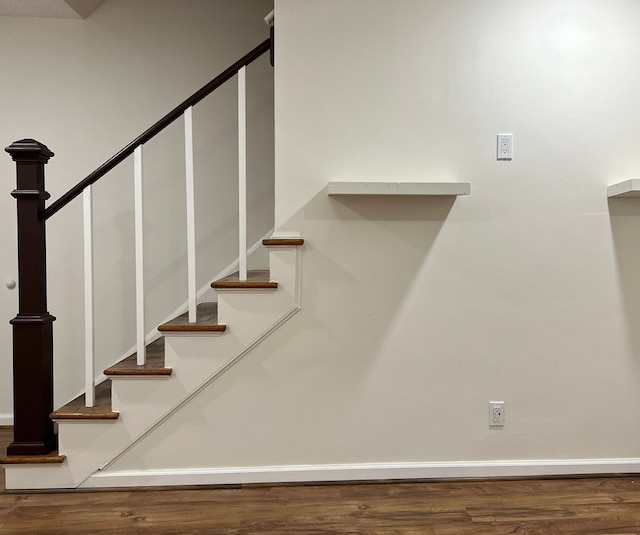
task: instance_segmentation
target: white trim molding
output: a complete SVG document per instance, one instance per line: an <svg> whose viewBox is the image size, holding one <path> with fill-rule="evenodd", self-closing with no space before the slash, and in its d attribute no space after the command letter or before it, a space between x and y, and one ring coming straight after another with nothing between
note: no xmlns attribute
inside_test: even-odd
<svg viewBox="0 0 640 535"><path fill-rule="evenodd" d="M86 480L82 487L89 488L194 485L306 483L340 481L444 479L464 478L533 477L633 473L640 473L640 458L622 458L618 459L596 459L481 461L406 463L271 466L263 467L155 470L108 471L96 473Z"/></svg>

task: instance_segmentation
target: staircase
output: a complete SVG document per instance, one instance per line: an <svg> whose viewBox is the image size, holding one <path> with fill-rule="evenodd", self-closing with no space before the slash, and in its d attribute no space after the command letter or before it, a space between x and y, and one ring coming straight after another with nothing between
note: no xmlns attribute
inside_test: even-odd
<svg viewBox="0 0 640 535"><path fill-rule="evenodd" d="M44 204L50 197L45 188L45 166L54 154L47 146L33 139L21 139L5 149L16 163L16 188L11 195L17 199L18 237L19 311L13 320L14 438L0 462L6 466L6 489L42 489L105 486L94 481L150 434L179 419L181 410L204 391L215 387L215 381L300 309L300 254L303 238L293 235L275 235L262 241L269 254L268 270L247 270L247 113L246 68L269 51L273 66L273 20L267 16L271 36L239 59L167 114L51 204ZM196 239L193 107L232 78L237 81L238 132L238 272L212 283L218 302L198 302L196 270ZM177 120L183 118L185 163L187 292L185 312L157 327L157 335L148 340L145 330L143 146ZM106 379L96 386L93 268L93 185L126 159L133 162L135 265L136 339L135 352L103 371ZM84 343L85 394L53 411L53 317L47 307L46 222L80 195L83 201L84 289L85 302ZM187 444L179 453L189 455Z"/></svg>
<svg viewBox="0 0 640 535"><path fill-rule="evenodd" d="M270 270L250 271L246 280L241 280L237 273L212 283L219 301L198 304L198 322L189 324L186 313L158 327L161 337L147 345L147 362L138 366L135 353L104 371L108 378L95 389L96 404L86 408L84 394L50 414L58 427L59 451L39 456L7 456L0 460L6 467L6 489L74 488L92 485L90 481L152 431L156 430L206 388L215 388L215 380L300 309L300 257L303 240L299 237L274 237L262 241L269 252Z"/></svg>

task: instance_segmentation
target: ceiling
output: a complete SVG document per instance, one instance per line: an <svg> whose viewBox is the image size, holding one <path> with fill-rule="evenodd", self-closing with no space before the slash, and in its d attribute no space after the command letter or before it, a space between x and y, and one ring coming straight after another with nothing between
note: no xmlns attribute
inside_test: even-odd
<svg viewBox="0 0 640 535"><path fill-rule="evenodd" d="M105 0L0 0L0 16L40 17L70 19L85 19L99 7Z"/></svg>

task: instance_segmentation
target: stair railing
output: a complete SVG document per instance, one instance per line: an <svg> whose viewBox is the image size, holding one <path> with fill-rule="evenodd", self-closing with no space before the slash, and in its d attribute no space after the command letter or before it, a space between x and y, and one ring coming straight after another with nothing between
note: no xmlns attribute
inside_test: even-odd
<svg viewBox="0 0 640 535"><path fill-rule="evenodd" d="M246 67L269 50L273 56L273 31L271 37L252 50L167 114L49 206L45 208L45 202L50 196L45 190L44 166L54 154L43 144L30 138L17 141L5 149L16 163L16 188L11 195L17 199L19 306L18 315L10 322L13 326L14 408L14 439L7 449L7 455L43 455L55 449L57 441L50 415L53 410L53 316L47 311L46 250L45 222L77 197L83 195L85 322L85 361L86 405L90 407L95 405L95 367L94 363L92 185L132 154L134 161L134 183L136 274L136 336L137 364L145 365L145 352L142 180L142 146L180 117L184 117L186 165L188 297L188 321L196 322L197 289L196 284L195 215L192 107L237 74L238 81L239 191L239 275L241 280L247 279L246 195Z"/></svg>

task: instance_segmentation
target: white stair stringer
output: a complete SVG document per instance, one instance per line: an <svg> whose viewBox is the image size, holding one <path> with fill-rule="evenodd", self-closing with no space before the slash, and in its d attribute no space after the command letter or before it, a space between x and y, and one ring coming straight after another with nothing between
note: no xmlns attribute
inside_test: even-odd
<svg viewBox="0 0 640 535"><path fill-rule="evenodd" d="M173 368L173 373L170 377L112 376L112 410L121 414L117 420L58 420L59 453L67 458L62 464L18 464L5 466L6 489L73 488L92 485L87 480L95 473L105 469L207 387L300 309L300 246L269 246L271 279L278 282L278 288L271 290L241 289L218 289L218 322L227 325L226 333L205 334L195 333L165 333L165 366Z"/></svg>

